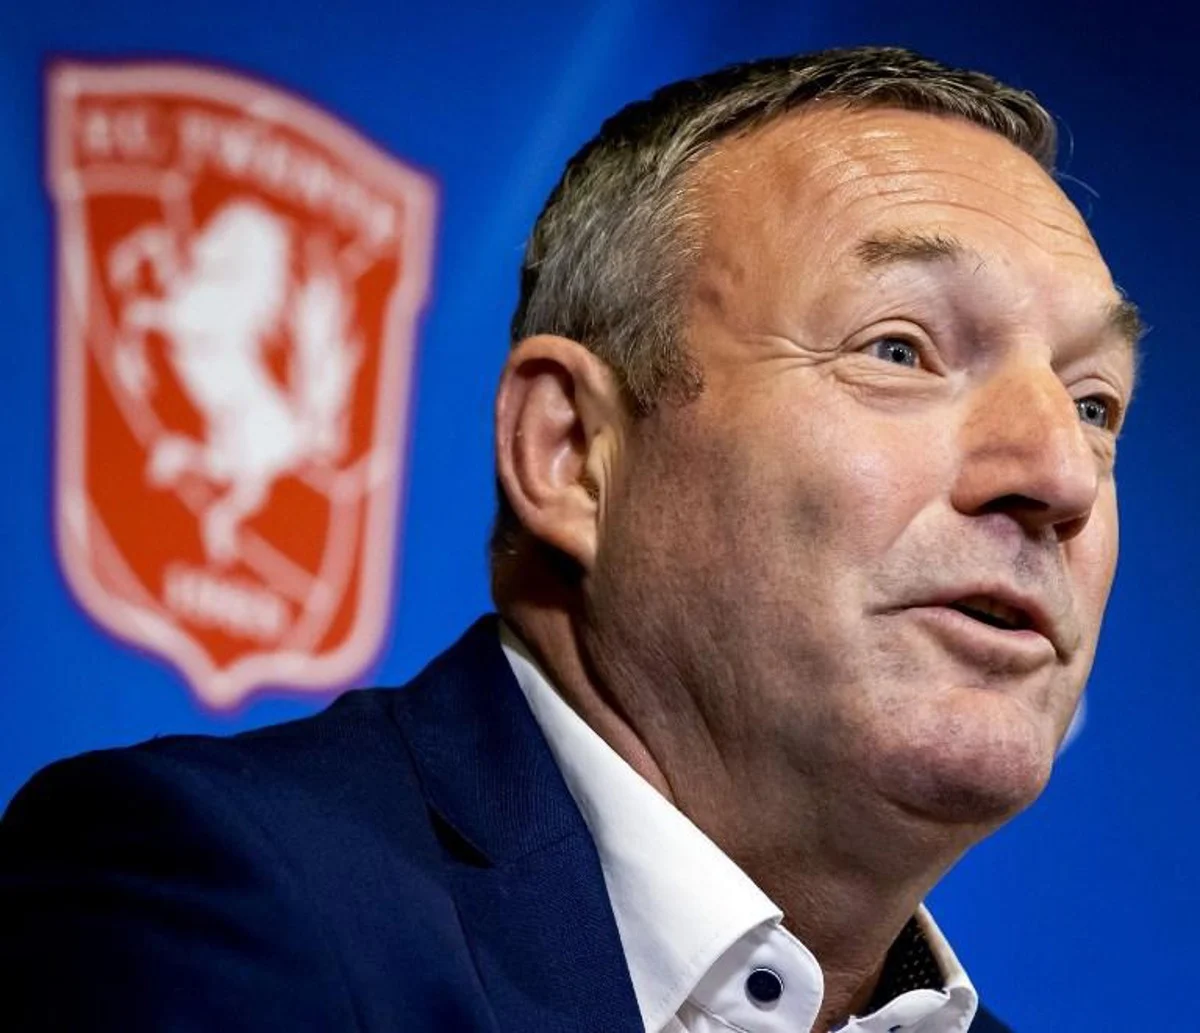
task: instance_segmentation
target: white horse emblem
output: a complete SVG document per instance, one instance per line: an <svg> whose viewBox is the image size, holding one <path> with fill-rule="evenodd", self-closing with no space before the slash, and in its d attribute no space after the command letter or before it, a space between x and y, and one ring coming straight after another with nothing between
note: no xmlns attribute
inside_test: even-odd
<svg viewBox="0 0 1200 1033"><path fill-rule="evenodd" d="M362 353L361 342L353 336L345 291L331 261L312 246L298 257L289 223L262 204L242 199L221 207L185 250L165 224L146 226L121 240L111 251L107 265L109 278L121 299L113 362L121 385L140 400L156 387L147 355L146 336L154 331L165 337L167 362L205 425L202 439L164 431L150 447L145 476L158 488L173 485L185 474L197 475L217 490L200 514L200 534L208 557L223 564L237 558L239 526L263 507L277 478L308 463L335 463L344 449L346 414ZM277 377L268 363L268 348L289 343L285 378ZM157 290L143 290L147 267Z"/></svg>

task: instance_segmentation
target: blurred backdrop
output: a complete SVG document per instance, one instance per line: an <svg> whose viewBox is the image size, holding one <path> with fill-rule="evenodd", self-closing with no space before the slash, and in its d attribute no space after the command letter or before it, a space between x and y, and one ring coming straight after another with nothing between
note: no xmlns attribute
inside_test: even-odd
<svg viewBox="0 0 1200 1033"><path fill-rule="evenodd" d="M1192 991L1200 910L1196 876L1200 715L1191 649L1200 619L1200 448L1200 352L1190 346L1198 283L1196 24L1166 4L1015 2L974 4L627 0L462 4L215 1L194 5L135 0L7 2L0 13L0 283L5 332L0 348L0 442L5 490L0 508L0 806L36 768L64 755L180 731L227 733L312 712L348 684L399 684L489 606L484 548L492 510L490 399L505 353L522 241L564 162L613 110L662 83L741 58L860 42L904 44L1033 89L1063 122L1062 170L1120 282L1152 325L1141 386L1119 452L1123 554L1082 726L1040 803L967 857L934 893L932 906L990 1005L1020 1030L1198 1029ZM346 510L359 523L337 591L358 603L341 628L354 644L324 669L288 659L219 679L239 629L213 627L213 614L236 609L259 631L252 654L293 610L272 610L261 570L226 598L218 582L178 581L173 599L189 616L172 640L149 611L80 561L74 575L59 543L88 537L59 482L54 449L79 440L95 492L152 465L149 453L117 455L87 439L100 381L58 379L69 347L99 347L119 370L112 341L140 343L152 378L170 379L160 335L112 297L102 341L56 312L65 256L56 240L79 213L119 243L141 226L171 222L160 210L130 223L80 206L69 179L54 182L59 201L77 212L55 216L46 127L54 111L47 79L56 61L195 61L302 99L260 104L256 116L289 128L295 149L364 171L365 190L400 219L393 234L322 295L322 247L356 247L346 212L281 252L289 303L324 312L353 368L372 372L337 454L373 458ZM154 267L152 233L122 281L152 296L170 277ZM294 488L318 499L312 525L333 532L333 481ZM130 527L129 549L158 539L152 491ZM186 482L183 458L168 451L155 461L160 484ZM225 570L218 527L191 551ZM246 207L226 210L229 249L252 221ZM239 520L269 524L265 502L250 500ZM303 583L327 556L288 560ZM202 237L185 235L172 245L194 263ZM191 197L194 221L223 210ZM214 501L193 483L193 516ZM287 558L286 527L270 555ZM258 481L282 492L287 475Z"/></svg>

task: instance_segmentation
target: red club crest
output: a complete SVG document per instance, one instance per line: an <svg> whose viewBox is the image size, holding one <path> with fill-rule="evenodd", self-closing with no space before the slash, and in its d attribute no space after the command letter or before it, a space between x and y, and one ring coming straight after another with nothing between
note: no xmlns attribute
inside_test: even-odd
<svg viewBox="0 0 1200 1033"><path fill-rule="evenodd" d="M427 295L435 203L433 184L307 102L239 75L181 64L56 65L49 80L49 180L57 214L58 367L57 540L67 578L86 610L114 634L175 662L206 706L228 709L264 683L324 690L351 680L371 660L386 628L417 318Z"/></svg>

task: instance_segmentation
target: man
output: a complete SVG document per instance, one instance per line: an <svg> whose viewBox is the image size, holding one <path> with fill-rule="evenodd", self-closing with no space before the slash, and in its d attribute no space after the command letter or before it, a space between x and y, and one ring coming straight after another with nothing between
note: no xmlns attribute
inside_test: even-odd
<svg viewBox="0 0 1200 1033"><path fill-rule="evenodd" d="M501 506L492 549L497 609L403 690L350 693L319 717L230 739L168 739L52 765L19 794L2 823L3 964L20 1029L798 1031L1000 1031L921 901L962 852L1037 798L1089 672L1117 555L1114 445L1133 386L1137 313L1119 294L1083 222L1052 177L1054 122L1029 95L899 50L865 48L753 63L669 87L616 115L572 162L536 225L525 263L512 352L498 390L496 433Z"/></svg>

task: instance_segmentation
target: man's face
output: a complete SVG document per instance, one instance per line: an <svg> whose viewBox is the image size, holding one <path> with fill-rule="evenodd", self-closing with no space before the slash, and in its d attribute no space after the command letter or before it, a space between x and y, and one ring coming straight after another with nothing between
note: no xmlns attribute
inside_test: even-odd
<svg viewBox="0 0 1200 1033"><path fill-rule="evenodd" d="M1029 803L1042 788L1089 671L1117 554L1114 436L1134 385L1129 329L1108 271L1076 209L1032 159L995 134L958 120L908 111L809 109L723 146L697 169L693 185L708 228L689 302L686 340L706 379L702 396L686 406L668 406L633 427L605 513L599 556L589 589L600 668L679 687L674 709L690 709L733 780L752 779L762 792L862 792L934 820L991 824ZM687 762L659 755L676 792L687 797ZM670 715L657 715L663 744L670 740Z"/></svg>

